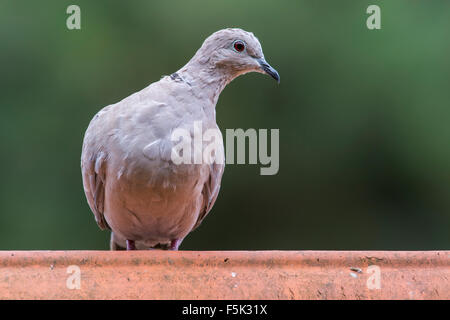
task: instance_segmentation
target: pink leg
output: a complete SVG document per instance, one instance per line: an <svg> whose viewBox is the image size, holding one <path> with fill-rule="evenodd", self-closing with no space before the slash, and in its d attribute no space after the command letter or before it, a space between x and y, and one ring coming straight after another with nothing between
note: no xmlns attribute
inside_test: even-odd
<svg viewBox="0 0 450 320"><path fill-rule="evenodd" d="M169 248L169 250L178 251L179 246L180 246L183 240L184 239L175 239L171 241Z"/></svg>
<svg viewBox="0 0 450 320"><path fill-rule="evenodd" d="M127 238L126 243L127 247L127 251L134 250L136 250L135 243L135 241L133 240L128 240Z"/></svg>

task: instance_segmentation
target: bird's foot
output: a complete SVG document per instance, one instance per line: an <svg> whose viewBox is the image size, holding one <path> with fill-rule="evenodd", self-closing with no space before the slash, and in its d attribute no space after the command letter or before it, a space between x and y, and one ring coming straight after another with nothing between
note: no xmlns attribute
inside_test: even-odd
<svg viewBox="0 0 450 320"><path fill-rule="evenodd" d="M129 240L127 239L126 241L127 251L134 250L136 250L135 241L133 240Z"/></svg>
<svg viewBox="0 0 450 320"><path fill-rule="evenodd" d="M175 239L170 242L170 245L168 250L178 251L178 249L181 244L183 240L184 239Z"/></svg>

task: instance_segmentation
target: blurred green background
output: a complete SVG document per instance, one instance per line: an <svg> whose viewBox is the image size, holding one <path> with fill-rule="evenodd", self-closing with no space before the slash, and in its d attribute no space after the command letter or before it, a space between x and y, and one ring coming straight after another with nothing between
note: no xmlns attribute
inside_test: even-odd
<svg viewBox="0 0 450 320"><path fill-rule="evenodd" d="M209 34L226 27L239 27L254 32L261 42L267 59L281 74L281 85L260 74L249 74L235 80L223 91L217 106L217 121L223 132L227 128L280 128L280 172L274 176L259 176L259 165L227 165L224 175L221 192L215 206L202 226L185 239L182 249L196 250L267 249L378 249L415 250L450 249L450 1L225 1L0 1L0 7L0 249L108 249L109 232L99 230L85 199L80 172L80 155L83 136L90 120L102 107L116 102L181 67L189 60ZM366 28L366 9L371 3L381 6L382 30L371 31ZM81 30L66 29L66 9L72 3L81 7Z"/></svg>

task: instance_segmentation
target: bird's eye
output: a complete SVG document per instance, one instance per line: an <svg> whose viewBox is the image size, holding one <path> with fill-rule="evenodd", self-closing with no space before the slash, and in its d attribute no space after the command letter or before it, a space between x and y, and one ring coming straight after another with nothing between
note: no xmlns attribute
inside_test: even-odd
<svg viewBox="0 0 450 320"><path fill-rule="evenodd" d="M238 52L240 52L244 51L245 47L245 46L244 42L243 42L239 40L235 41L233 45L234 49Z"/></svg>

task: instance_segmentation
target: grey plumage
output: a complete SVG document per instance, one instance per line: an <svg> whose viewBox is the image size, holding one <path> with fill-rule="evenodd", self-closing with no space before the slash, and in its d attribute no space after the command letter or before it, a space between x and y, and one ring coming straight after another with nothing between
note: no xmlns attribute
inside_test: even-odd
<svg viewBox="0 0 450 320"><path fill-rule="evenodd" d="M125 248L127 240L135 241L138 249L170 246L171 241L178 240L175 250L183 239L200 224L211 209L217 197L224 168L223 159L217 163L187 164L175 165L171 159L171 151L174 145L170 136L176 128L183 128L191 132L194 122L201 123L203 132L208 129L218 129L215 117L215 107L219 94L228 83L241 74L253 71L269 74L275 78L280 78L273 68L268 73L260 44L253 34L239 29L224 29L211 35L188 63L171 76L167 76L117 103L103 108L91 121L84 137L81 162L84 189L90 207L100 228L112 230L111 249ZM245 52L238 52L232 47L236 39L245 43ZM223 143L221 138L218 145L223 151ZM218 153L217 157L224 156Z"/></svg>

